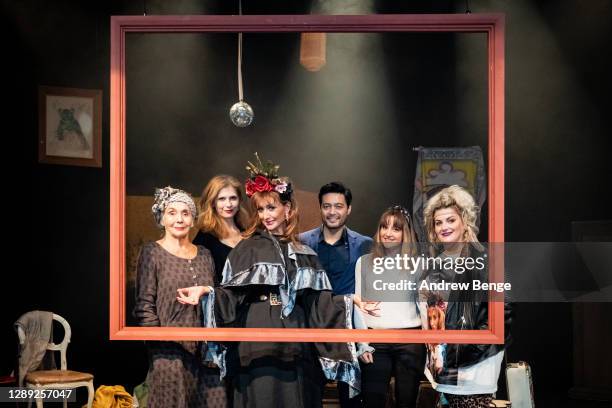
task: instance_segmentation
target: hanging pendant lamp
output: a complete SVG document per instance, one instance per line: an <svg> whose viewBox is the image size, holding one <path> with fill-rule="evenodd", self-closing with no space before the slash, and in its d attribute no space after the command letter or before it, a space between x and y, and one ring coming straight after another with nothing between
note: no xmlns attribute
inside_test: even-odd
<svg viewBox="0 0 612 408"><path fill-rule="evenodd" d="M300 50L300 64L307 70L311 72L319 71L326 63L326 33L301 33Z"/></svg>

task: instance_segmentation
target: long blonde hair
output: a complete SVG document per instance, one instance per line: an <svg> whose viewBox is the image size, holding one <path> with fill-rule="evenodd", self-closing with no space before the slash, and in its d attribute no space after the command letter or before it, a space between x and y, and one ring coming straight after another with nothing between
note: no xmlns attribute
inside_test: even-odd
<svg viewBox="0 0 612 408"><path fill-rule="evenodd" d="M244 238L248 238L254 234L257 229L261 229L265 230L265 227L257 212L258 207L261 207L269 204L282 205L289 203L290 207L286 223L285 233L279 238L284 241L289 241L297 245L301 244L298 238L298 228L299 216L297 203L292 196L289 200L281 200L279 193L275 191L269 191L265 192L255 192L250 198L251 220L250 225L243 234Z"/></svg>
<svg viewBox="0 0 612 408"><path fill-rule="evenodd" d="M203 190L199 203L201 210L197 223L199 228L202 232L208 232L220 239L227 238L228 232L226 226L216 209L216 201L221 190L228 187L234 188L238 197L239 203L239 207L234 219L237 226L242 232L248 224L249 215L244 205L242 190L242 184L235 178L228 175L217 175L212 178Z"/></svg>
<svg viewBox="0 0 612 408"><path fill-rule="evenodd" d="M388 225L392 222L394 227L402 230L402 236L401 255L406 254L410 256L416 255L417 251L417 243L416 236L412 227L409 216L401 206L393 206L384 211L379 220L376 232L373 237L374 243L373 252L373 258L385 257L384 249L380 235L381 228Z"/></svg>
<svg viewBox="0 0 612 408"><path fill-rule="evenodd" d="M435 212L441 209L449 208L453 208L459 215L465 227L465 233L464 238L466 242L470 243L479 250L483 249L477 237L479 230L477 223L480 210L471 194L463 188L457 185L453 185L443 189L430 198L426 204L423 212L427 236L430 243L438 243L438 239L435 231L434 221Z"/></svg>

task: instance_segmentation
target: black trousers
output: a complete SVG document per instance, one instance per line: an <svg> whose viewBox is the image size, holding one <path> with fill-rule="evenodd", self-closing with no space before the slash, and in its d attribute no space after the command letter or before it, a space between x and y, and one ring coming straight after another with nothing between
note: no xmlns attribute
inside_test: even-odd
<svg viewBox="0 0 612 408"><path fill-rule="evenodd" d="M353 398L349 398L349 392L350 388L347 383L338 381L337 383L337 387L339 398L340 408L362 408L361 398L362 400L361 395L358 395Z"/></svg>
<svg viewBox="0 0 612 408"><path fill-rule="evenodd" d="M373 364L361 364L362 374L362 392L363 406L367 408L378 407L384 407L387 399L387 393L391 377L395 376L395 406L403 408L415 408L419 384L423 375L425 363L425 348L423 344L370 344L375 348Z"/></svg>

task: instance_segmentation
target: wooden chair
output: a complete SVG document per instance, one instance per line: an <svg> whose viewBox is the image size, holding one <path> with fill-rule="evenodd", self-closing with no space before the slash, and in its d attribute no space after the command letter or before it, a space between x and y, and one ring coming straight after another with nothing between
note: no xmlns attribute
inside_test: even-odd
<svg viewBox="0 0 612 408"><path fill-rule="evenodd" d="M28 388L37 390L58 389L75 389L81 387L87 387L88 393L87 407L91 408L94 396L93 374L67 370L67 364L66 353L68 344L71 338L71 329L67 321L59 315L53 314L53 319L61 324L64 329L64 337L60 344L56 344L51 341L47 346L47 350L56 351L60 352L61 361L60 370L42 370L29 372L25 377L24 382L24 386ZM25 344L26 335L20 326L17 330L20 345ZM42 399L36 399L36 408L43 408L43 403ZM64 408L68 407L65 399L63 403ZM27 405L30 406L31 402Z"/></svg>

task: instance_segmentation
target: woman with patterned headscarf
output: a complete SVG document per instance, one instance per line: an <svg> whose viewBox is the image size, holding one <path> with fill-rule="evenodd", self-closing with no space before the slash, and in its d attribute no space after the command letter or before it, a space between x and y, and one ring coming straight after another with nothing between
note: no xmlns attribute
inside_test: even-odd
<svg viewBox="0 0 612 408"><path fill-rule="evenodd" d="M156 327L160 326L181 327L202 326L201 308L175 302L177 288L190 285L209 285L213 283L214 267L209 251L203 247L191 244L189 233L197 216L196 207L190 195L181 190L170 187L156 190L152 211L156 223L165 232L160 240L145 244L140 252L137 269L136 304L133 312L141 326ZM203 364L201 344L197 342L157 342L147 342L149 358L148 395L147 406L151 408L226 407L226 398L224 387L220 383L218 370Z"/></svg>

